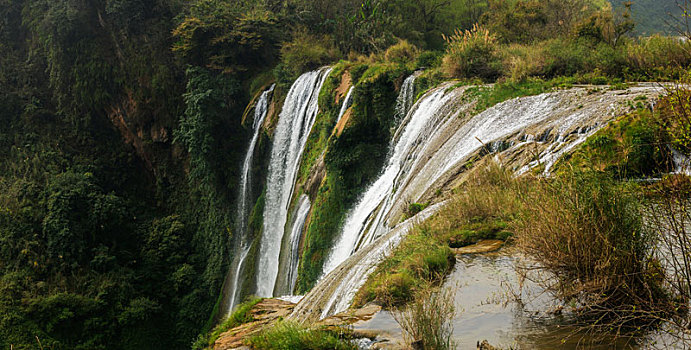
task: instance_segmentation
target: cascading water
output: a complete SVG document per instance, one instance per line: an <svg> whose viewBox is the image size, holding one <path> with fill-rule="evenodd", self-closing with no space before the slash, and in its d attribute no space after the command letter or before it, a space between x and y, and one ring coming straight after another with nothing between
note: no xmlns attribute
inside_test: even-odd
<svg viewBox="0 0 691 350"><path fill-rule="evenodd" d="M297 212L296 213L294 222L291 230L290 241L291 254L290 265L288 272L288 280L290 284L290 292L294 291L297 276L299 261L299 247L302 234L305 223L311 208L311 203L307 195L303 194L300 198Z"/></svg>
<svg viewBox="0 0 691 350"><path fill-rule="evenodd" d="M240 194L238 202L237 215L237 225L240 232L244 232L246 228L246 221L249 210L248 206L249 190L251 183L251 170L255 147L258 141L261 130L268 111L270 98L275 87L275 83L267 91L263 92L256 103L253 124L253 135L243 165L240 186Z"/></svg>
<svg viewBox="0 0 691 350"><path fill-rule="evenodd" d="M353 97L352 95L354 90L354 86L352 86L346 95L340 110L337 121L336 123L340 122L341 119L344 115L347 110L352 104Z"/></svg>
<svg viewBox="0 0 691 350"><path fill-rule="evenodd" d="M287 218L288 206L293 193L293 188L302 154L307 140L318 113L318 94L332 68L323 68L319 70L303 74L292 86L287 96L275 130L268 172L264 213L263 233L260 244L257 271L257 282L256 295L263 297L269 297L273 296L277 276L279 272L279 257Z"/></svg>
<svg viewBox="0 0 691 350"><path fill-rule="evenodd" d="M421 148L419 147L428 135L434 129L439 119L434 117L442 115L439 110L447 106L455 94L451 93L446 94L444 90L436 90L416 106L400 127L392 147L391 155L382 174L365 192L359 201L346 217L341 234L330 255L324 267L324 274L328 273L351 255L359 246L369 243L374 237L383 217L396 194L395 188L401 175L406 173L405 163L416 157ZM367 239L363 236L368 232Z"/></svg>
<svg viewBox="0 0 691 350"><path fill-rule="evenodd" d="M255 148L258 141L261 130L268 111L269 104L275 85L272 85L270 88L262 93L256 103L253 124L253 134L244 160L240 184L236 217L236 247L234 257L230 269L230 285L227 290L228 295L227 308L226 312L230 313L235 305L240 292L239 283L242 269L250 248L246 236L246 230L248 211L248 200L251 196L250 190L251 186L251 170Z"/></svg>
<svg viewBox="0 0 691 350"><path fill-rule="evenodd" d="M408 112L411 108L414 102L414 93L415 89L414 84L417 77L417 73L407 77L401 87L396 103L395 110L397 122L406 116Z"/></svg>
<svg viewBox="0 0 691 350"><path fill-rule="evenodd" d="M346 310L353 296L386 253L395 246L410 226L398 223L408 202L432 199L430 193L450 185L468 165L468 160L483 149L487 149L515 170L531 164L535 157L544 158L550 156L550 164L554 164L552 158L572 149L615 117L629 110L628 103L633 97L644 95L651 99L660 94L663 89L647 86L636 87L623 91L604 91L599 94L589 93L587 89L580 88L509 100L473 116L474 105L460 89L449 90L451 84L445 84L421 97L398 129L393 154L380 178L364 193L356 206L349 214L341 236L333 250L327 265L327 273L301 301L290 317L301 321L322 318ZM423 219L431 214L427 209L412 219ZM537 138L525 136L529 134L546 136ZM440 204L427 208L436 210Z"/></svg>

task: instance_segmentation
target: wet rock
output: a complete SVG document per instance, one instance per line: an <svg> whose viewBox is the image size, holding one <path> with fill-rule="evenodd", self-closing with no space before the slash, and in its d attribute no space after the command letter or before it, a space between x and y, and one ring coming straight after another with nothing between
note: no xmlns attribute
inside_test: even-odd
<svg viewBox="0 0 691 350"><path fill-rule="evenodd" d="M504 242L500 240L482 240L475 244L460 248L452 249L456 255L471 254L480 254L487 253L499 250L504 244Z"/></svg>
<svg viewBox="0 0 691 350"><path fill-rule="evenodd" d="M317 326L335 326L350 325L367 321L373 318L377 313L381 311L382 307L378 305L370 303L359 309L352 309L327 318L316 323Z"/></svg>

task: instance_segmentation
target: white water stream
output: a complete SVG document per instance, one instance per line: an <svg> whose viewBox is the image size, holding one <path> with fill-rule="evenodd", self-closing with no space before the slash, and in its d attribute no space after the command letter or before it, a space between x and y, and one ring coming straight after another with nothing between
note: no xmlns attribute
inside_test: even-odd
<svg viewBox="0 0 691 350"><path fill-rule="evenodd" d="M291 231L290 239L291 255L290 264L288 272L288 280L290 284L290 293L294 291L296 282L299 263L299 248L304 226L311 209L311 203L307 195L303 194L300 198L294 222Z"/></svg>
<svg viewBox="0 0 691 350"><path fill-rule="evenodd" d="M336 124L338 124L344 115L347 110L352 104L353 100L353 96L354 86L351 86L346 95L343 101L343 103L339 112L339 113Z"/></svg>
<svg viewBox="0 0 691 350"><path fill-rule="evenodd" d="M279 272L279 257L287 218L288 206L293 195L293 189L301 157L307 140L318 113L318 100L319 92L332 68L323 68L316 71L306 73L299 77L292 86L287 96L275 130L268 173L264 214L263 232L260 245L257 269L257 282L256 295L262 297L269 297L273 296L277 276Z"/></svg>
<svg viewBox="0 0 691 350"><path fill-rule="evenodd" d="M226 313L229 314L237 302L240 292L239 282L243 265L248 254L250 246L246 236L247 219L249 212L248 201L251 196L251 171L254 153L262 128L265 119L268 111L269 104L275 85L272 85L270 88L262 93L256 103L253 124L253 134L243 164L238 200L236 216L236 247L234 257L230 269L231 274L230 279L231 283L227 290L228 296L227 308Z"/></svg>

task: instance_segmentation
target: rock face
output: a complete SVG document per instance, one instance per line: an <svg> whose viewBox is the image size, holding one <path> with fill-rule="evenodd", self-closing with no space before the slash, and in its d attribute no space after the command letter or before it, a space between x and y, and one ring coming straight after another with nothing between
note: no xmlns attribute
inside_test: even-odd
<svg viewBox="0 0 691 350"><path fill-rule="evenodd" d="M257 304L249 311L254 321L240 325L222 334L214 344L213 350L223 350L242 348L244 339L255 334L268 325L269 325L281 318L285 317L293 311L295 304L286 301L275 299L265 299Z"/></svg>

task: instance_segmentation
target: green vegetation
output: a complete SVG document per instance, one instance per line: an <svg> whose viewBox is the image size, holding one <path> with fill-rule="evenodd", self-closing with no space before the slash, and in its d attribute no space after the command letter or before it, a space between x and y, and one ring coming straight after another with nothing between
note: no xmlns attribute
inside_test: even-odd
<svg viewBox="0 0 691 350"><path fill-rule="evenodd" d="M570 158L568 162L571 166L576 165L582 168L589 168L608 173L612 176L620 179L658 176L673 169L670 151L665 145L669 139L655 115L659 116L659 109L653 114L646 106L629 115L624 116L613 122L606 128L592 137L577 151ZM562 168L560 163L558 169Z"/></svg>
<svg viewBox="0 0 691 350"><path fill-rule="evenodd" d="M533 79L521 82L511 82L499 83L489 86L474 86L467 89L465 93L467 99L473 99L477 100L475 110L477 114L499 103L518 97L530 96L548 92L554 89L569 86L569 83L564 81L564 79L557 79L549 81L545 81L538 79Z"/></svg>
<svg viewBox="0 0 691 350"><path fill-rule="evenodd" d="M376 300L384 303L389 306L400 305L412 300L416 292L420 292L440 283L451 269L455 261L452 251L444 241L435 236L435 232L428 226L422 226L409 234L401 245L378 267L358 293L355 299L355 305L363 305L370 301Z"/></svg>
<svg viewBox="0 0 691 350"><path fill-rule="evenodd" d="M476 24L472 29L464 32L457 31L454 35L445 38L447 42L447 52L443 59L443 68L448 76L460 78L471 78L476 77L486 81L495 81L501 74L501 61L497 52L496 37L486 29L480 27Z"/></svg>
<svg viewBox="0 0 691 350"><path fill-rule="evenodd" d="M280 321L272 326L249 338L247 342L253 349L268 350L357 350L357 346L343 339L345 330L339 332L331 330L307 328L288 321Z"/></svg>

